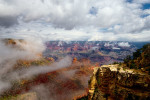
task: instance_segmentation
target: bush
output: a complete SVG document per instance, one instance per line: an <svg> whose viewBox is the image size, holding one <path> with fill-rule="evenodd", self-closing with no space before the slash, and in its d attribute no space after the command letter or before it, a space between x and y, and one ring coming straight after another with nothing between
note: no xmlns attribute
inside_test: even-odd
<svg viewBox="0 0 150 100"><path fill-rule="evenodd" d="M126 64L126 66L130 68L139 69L143 68L144 69L150 73L150 44L146 44L148 45L144 45L141 49L137 49L137 51L133 53L133 58L130 57L132 56L127 56L124 60L124 64Z"/></svg>

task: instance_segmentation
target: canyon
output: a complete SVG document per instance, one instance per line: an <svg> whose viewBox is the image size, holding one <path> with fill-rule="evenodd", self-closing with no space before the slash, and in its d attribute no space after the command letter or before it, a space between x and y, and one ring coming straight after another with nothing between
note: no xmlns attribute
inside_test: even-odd
<svg viewBox="0 0 150 100"><path fill-rule="evenodd" d="M83 97L77 100L149 100L150 98L150 75L143 72L139 70L125 68L121 65L115 64L117 65L104 65L100 67L95 67L94 70L93 75L92 75L90 80L89 81L89 91L88 96Z"/></svg>

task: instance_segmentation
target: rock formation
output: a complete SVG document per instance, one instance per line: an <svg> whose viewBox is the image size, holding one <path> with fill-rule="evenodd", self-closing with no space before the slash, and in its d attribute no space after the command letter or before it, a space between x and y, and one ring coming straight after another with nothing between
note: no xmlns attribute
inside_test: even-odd
<svg viewBox="0 0 150 100"><path fill-rule="evenodd" d="M125 68L119 65L103 65L103 66L95 68L92 76L89 82L89 89L88 100L150 100L150 77L149 75L137 70L133 70Z"/></svg>

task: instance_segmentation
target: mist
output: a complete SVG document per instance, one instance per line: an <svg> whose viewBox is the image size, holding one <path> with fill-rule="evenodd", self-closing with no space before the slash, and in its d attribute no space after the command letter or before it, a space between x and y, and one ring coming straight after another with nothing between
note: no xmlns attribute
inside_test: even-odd
<svg viewBox="0 0 150 100"><path fill-rule="evenodd" d="M16 81L18 81L24 79L29 79L36 75L53 71L66 67L70 66L72 62L72 61L71 57L67 56L59 61L57 62L55 62L48 66L36 66L24 67L16 68L15 70L14 66L17 62L19 60L36 60L41 58L42 57L41 55L44 50L45 50L45 46L43 42L40 40L31 39L27 39L22 41L16 40L14 40L15 44L15 45L6 44L3 40L0 40L0 76L0 95L1 97L2 93L13 86L13 82Z"/></svg>
<svg viewBox="0 0 150 100"><path fill-rule="evenodd" d="M31 78L32 76L45 73L50 72L63 68L70 66L72 62L71 58L68 56L65 57L59 61L52 64L48 66L32 66L28 68L24 68L20 69L6 75L10 76L11 77L7 77L12 80L18 79L16 80Z"/></svg>

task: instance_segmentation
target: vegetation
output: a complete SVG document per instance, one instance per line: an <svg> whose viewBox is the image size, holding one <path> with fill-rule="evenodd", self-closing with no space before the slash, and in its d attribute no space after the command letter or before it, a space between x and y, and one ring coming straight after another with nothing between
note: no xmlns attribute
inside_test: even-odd
<svg viewBox="0 0 150 100"><path fill-rule="evenodd" d="M128 67L132 69L140 69L144 71L147 71L150 75L150 44L148 44L144 45L141 49L137 49L137 51L133 53L133 57L129 56L127 56L124 60L124 64Z"/></svg>
<svg viewBox="0 0 150 100"><path fill-rule="evenodd" d="M99 68L96 74L97 84L100 85L101 83L99 76L100 78L100 70Z"/></svg>
<svg viewBox="0 0 150 100"><path fill-rule="evenodd" d="M88 96L84 96L78 99L76 100L88 100Z"/></svg>

